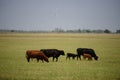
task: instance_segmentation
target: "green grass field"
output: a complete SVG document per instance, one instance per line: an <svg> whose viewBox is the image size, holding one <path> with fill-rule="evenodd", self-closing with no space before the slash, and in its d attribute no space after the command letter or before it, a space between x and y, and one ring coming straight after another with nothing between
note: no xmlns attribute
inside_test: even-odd
<svg viewBox="0 0 120 80"><path fill-rule="evenodd" d="M61 34L53 33L5 33L0 33L0 80L120 80L120 34L67 34L63 33L65 34L59 33ZM66 61L66 56L60 56L58 62L53 62L51 57L50 59L49 57L49 63L44 62L43 64L41 61L37 63L36 59L28 63L25 57L25 54L26 50L34 49L37 50L47 48L53 48L60 49L65 51L65 53L69 52L76 53L76 49L81 47L92 48L93 48L98 56L99 56L99 60L98 61L92 60L94 61L80 60L82 61L72 60L73 59Z"/></svg>

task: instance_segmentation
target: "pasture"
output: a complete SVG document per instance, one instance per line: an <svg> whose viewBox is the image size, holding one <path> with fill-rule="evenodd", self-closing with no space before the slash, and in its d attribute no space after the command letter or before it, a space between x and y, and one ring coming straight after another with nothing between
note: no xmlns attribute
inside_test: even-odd
<svg viewBox="0 0 120 80"><path fill-rule="evenodd" d="M0 80L120 80L120 34L77 34L59 33L0 33ZM28 63L25 57L25 54L26 50L35 49L35 50L51 48L60 49L65 51L65 54L69 52L74 53L76 53L76 49L81 47L92 48L93 48L98 56L99 56L99 60L98 61L92 60L94 61L80 60L66 60L66 56L60 56L58 60L58 62L53 62L51 57L50 59L49 57L49 63L44 62L43 64L41 61L37 63L37 60L30 61L30 63Z"/></svg>

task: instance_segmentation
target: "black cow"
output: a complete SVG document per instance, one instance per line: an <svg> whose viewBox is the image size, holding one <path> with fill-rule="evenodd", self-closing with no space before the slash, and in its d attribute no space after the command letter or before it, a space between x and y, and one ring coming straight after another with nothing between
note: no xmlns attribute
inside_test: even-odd
<svg viewBox="0 0 120 80"><path fill-rule="evenodd" d="M53 49L42 49L39 51L43 51L45 55L49 58L49 57L53 57L53 62L56 57L56 63L58 61L58 57L61 55L65 55L64 51L63 50Z"/></svg>
<svg viewBox="0 0 120 80"><path fill-rule="evenodd" d="M87 48L78 48L77 51L78 57L81 61L81 54L82 56L85 52L85 54L89 54L93 57L94 57L95 60L98 60L98 56L96 56L95 51L93 49Z"/></svg>
<svg viewBox="0 0 120 80"><path fill-rule="evenodd" d="M70 61L70 57L72 57L72 59L76 59L74 58L78 56L76 55L78 54L68 53L67 52L66 61L68 57Z"/></svg>

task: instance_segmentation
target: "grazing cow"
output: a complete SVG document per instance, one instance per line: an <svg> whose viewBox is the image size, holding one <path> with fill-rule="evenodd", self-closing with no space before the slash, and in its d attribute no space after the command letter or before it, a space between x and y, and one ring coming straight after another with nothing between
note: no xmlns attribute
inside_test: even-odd
<svg viewBox="0 0 120 80"><path fill-rule="evenodd" d="M26 58L28 62L30 62L30 58L36 58L38 63L39 59L42 60L43 63L43 60L47 62L49 62L48 59L48 58L42 51L36 50L27 50L26 53Z"/></svg>
<svg viewBox="0 0 120 80"><path fill-rule="evenodd" d="M78 54L68 53L67 52L66 61L68 57L70 61L70 57L72 57L72 59L76 59L74 58L78 56L76 55Z"/></svg>
<svg viewBox="0 0 120 80"><path fill-rule="evenodd" d="M90 54L84 53L83 56L84 59L88 58L88 60L92 60L92 56Z"/></svg>
<svg viewBox="0 0 120 80"><path fill-rule="evenodd" d="M58 57L61 55L65 55L63 50L53 49L42 49L39 51L43 51L45 55L49 58L49 57L53 57L53 62L56 57L56 63L58 61Z"/></svg>
<svg viewBox="0 0 120 80"><path fill-rule="evenodd" d="M78 48L77 51L78 57L81 61L81 55L83 55L85 53L89 54L93 57L94 57L95 60L98 60L98 56L96 56L95 51L93 49L85 48Z"/></svg>

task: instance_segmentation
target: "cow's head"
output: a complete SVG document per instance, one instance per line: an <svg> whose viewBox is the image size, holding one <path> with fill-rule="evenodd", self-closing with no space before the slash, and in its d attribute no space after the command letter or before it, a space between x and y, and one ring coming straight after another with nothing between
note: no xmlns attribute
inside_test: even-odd
<svg viewBox="0 0 120 80"><path fill-rule="evenodd" d="M96 56L94 58L95 60L99 60L97 59L100 57Z"/></svg>
<svg viewBox="0 0 120 80"><path fill-rule="evenodd" d="M46 57L43 59L47 62L49 62L48 57Z"/></svg>
<svg viewBox="0 0 120 80"><path fill-rule="evenodd" d="M61 55L65 55L64 51L63 50L59 50L59 51Z"/></svg>

